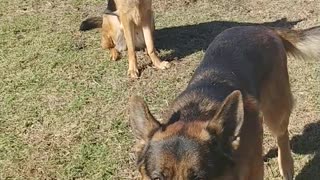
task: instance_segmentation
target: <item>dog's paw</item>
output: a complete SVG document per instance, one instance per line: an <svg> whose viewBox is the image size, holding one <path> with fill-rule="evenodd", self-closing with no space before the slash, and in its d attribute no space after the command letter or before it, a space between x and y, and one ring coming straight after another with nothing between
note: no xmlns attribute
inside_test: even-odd
<svg viewBox="0 0 320 180"><path fill-rule="evenodd" d="M121 57L120 53L115 49L112 49L111 52L110 58L112 61L116 61L120 59Z"/></svg>
<svg viewBox="0 0 320 180"><path fill-rule="evenodd" d="M138 79L139 77L139 73L138 69L129 69L128 72L128 76L130 76L130 78L134 79Z"/></svg>
<svg viewBox="0 0 320 180"><path fill-rule="evenodd" d="M158 66L155 67L162 70L167 69L171 67L171 64L167 61L162 61L163 62L160 62Z"/></svg>
<svg viewBox="0 0 320 180"><path fill-rule="evenodd" d="M109 58L113 61L116 61L120 59L120 57L118 56L112 56Z"/></svg>

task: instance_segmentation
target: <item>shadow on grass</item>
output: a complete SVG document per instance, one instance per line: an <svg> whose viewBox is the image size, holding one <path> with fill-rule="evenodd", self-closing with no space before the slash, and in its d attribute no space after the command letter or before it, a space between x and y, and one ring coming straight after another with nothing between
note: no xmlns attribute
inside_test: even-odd
<svg viewBox="0 0 320 180"><path fill-rule="evenodd" d="M293 152L297 154L314 154L314 156L303 168L300 173L296 176L296 180L316 179L320 179L320 121L317 121L319 122L309 124L304 127L304 130L302 135L294 136L291 141L292 147Z"/></svg>
<svg viewBox="0 0 320 180"><path fill-rule="evenodd" d="M304 130L302 135L298 135L293 137L291 140L292 151L297 154L310 155L314 154L314 156L303 168L296 176L295 180L305 180L320 179L320 121L317 121L319 122L309 124L304 127ZM265 156L265 160L276 157L277 155L277 149L271 149Z"/></svg>
<svg viewBox="0 0 320 180"><path fill-rule="evenodd" d="M239 26L260 25L274 27L282 27L291 28L295 25L302 20L294 21L289 21L285 18L273 22L257 23L238 22L218 21L207 22L198 24L160 29L155 32L155 39L156 47L160 49L173 50L171 54L163 58L169 60L173 58L177 58L180 59L201 50L205 50L214 38L220 33L224 30L232 27Z"/></svg>

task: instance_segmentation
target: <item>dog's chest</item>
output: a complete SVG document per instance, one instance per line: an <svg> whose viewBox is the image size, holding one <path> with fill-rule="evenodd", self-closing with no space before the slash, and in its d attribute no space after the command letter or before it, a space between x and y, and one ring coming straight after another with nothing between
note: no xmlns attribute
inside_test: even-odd
<svg viewBox="0 0 320 180"><path fill-rule="evenodd" d="M150 0L116 0L116 6L120 13L120 15L127 16L127 18L132 20L136 26L140 26L142 21L142 17L150 15L147 13L150 12L152 7L152 1Z"/></svg>
<svg viewBox="0 0 320 180"><path fill-rule="evenodd" d="M123 12L129 12L135 9L138 9L140 11L147 10L151 9L152 1L152 0L115 0L117 8L118 9Z"/></svg>

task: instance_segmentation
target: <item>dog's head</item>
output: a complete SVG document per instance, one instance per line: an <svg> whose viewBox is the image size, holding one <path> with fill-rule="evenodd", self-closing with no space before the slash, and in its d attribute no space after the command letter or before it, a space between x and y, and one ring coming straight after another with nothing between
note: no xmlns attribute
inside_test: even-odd
<svg viewBox="0 0 320 180"><path fill-rule="evenodd" d="M146 104L141 97L133 97L129 103L130 119L131 126L136 139L136 144L135 148L137 155L137 163L143 180L192 180L227 179L238 179L234 175L232 153L238 148L240 141L239 135L240 129L243 123L244 115L243 101L240 91L234 91L220 104L211 120L207 121L200 120L187 122L182 120L177 121L170 124L162 124L152 116Z"/></svg>

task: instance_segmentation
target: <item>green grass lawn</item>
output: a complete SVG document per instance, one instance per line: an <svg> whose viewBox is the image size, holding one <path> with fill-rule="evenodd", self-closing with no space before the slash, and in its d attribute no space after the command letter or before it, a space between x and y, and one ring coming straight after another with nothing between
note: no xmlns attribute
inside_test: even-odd
<svg viewBox="0 0 320 180"><path fill-rule="evenodd" d="M234 0L228 1L219 0L211 1L197 0L154 0L154 8L156 12L156 46L160 49L162 59L174 60L172 68L162 71L152 68L148 59L139 53L139 66L144 69L139 80L133 82L126 76L128 63L126 57L116 62L109 61L109 54L100 48L100 33L96 30L80 34L78 30L82 20L89 16L99 16L104 8L104 0L85 1L81 0L28 0L0 0L0 179L132 179L137 177L134 161L134 156L131 152L133 140L128 124L127 109L127 101L130 95L139 95L144 97L153 112L160 118L161 113L168 105L186 86L195 68L199 63L209 42L219 33L226 28L239 25L260 24L279 26L287 26L294 25L294 28L306 28L320 24L320 2L300 0L256 1L251 2ZM295 105L290 124L290 132L294 154L297 179L320 179L320 61L305 61L290 59L289 68ZM281 179L275 157L271 156L265 164L266 179ZM264 147L266 153L275 146L275 141L266 130ZM288 17L288 22L278 20ZM292 22L300 19L306 19L298 23Z"/></svg>

